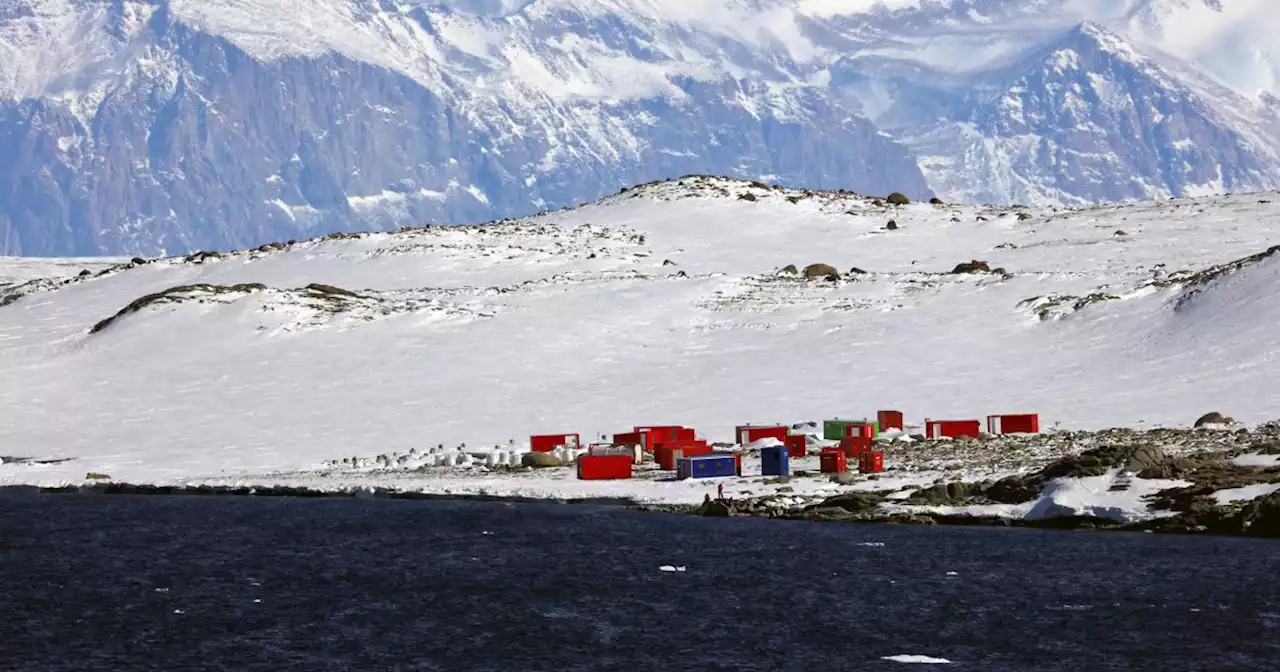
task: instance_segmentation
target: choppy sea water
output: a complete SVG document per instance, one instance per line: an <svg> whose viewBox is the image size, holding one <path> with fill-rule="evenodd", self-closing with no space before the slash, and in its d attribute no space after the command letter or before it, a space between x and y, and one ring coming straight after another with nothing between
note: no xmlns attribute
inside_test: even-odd
<svg viewBox="0 0 1280 672"><path fill-rule="evenodd" d="M0 669L16 671L89 670L792 670L803 671L919 669L901 655L951 661L933 670L1277 670L1280 659L1280 542L1223 538L976 528L937 528L803 523L749 519L704 519L583 505L371 500L93 496L0 496Z"/></svg>

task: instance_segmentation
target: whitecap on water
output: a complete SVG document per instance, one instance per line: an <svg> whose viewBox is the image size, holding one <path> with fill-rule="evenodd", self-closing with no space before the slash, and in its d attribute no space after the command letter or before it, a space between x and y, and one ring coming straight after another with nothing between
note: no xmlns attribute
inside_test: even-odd
<svg viewBox="0 0 1280 672"><path fill-rule="evenodd" d="M903 663L926 664L949 664L952 662L946 659L914 654L901 654L897 655L883 657L880 659L894 662Z"/></svg>
<svg viewBox="0 0 1280 672"><path fill-rule="evenodd" d="M682 572L686 571L686 566L680 566L664 565L659 567L659 570L665 572Z"/></svg>

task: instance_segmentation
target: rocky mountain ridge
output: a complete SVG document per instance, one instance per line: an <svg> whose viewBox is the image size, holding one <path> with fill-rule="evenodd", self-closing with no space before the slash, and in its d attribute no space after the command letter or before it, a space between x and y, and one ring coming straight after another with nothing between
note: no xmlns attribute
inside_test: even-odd
<svg viewBox="0 0 1280 672"><path fill-rule="evenodd" d="M332 0L302 6L288 0L8 0L0 5L0 236L0 255L182 254L201 249L229 250L338 231L385 230L426 223L470 223L586 202L631 184L689 173L717 173L790 185L969 202L1072 204L1263 189L1280 185L1276 107L1271 91L1252 97L1223 82L1223 69L1194 54L1168 54L1152 31L1179 26L1169 18L1201 11L1174 3L1129 1L1129 14L1082 9L1077 0L965 0L862 11L797 0L764 0L718 9L708 4L622 0L402 3ZM1215 13L1236 21L1241 13L1230 6Z"/></svg>

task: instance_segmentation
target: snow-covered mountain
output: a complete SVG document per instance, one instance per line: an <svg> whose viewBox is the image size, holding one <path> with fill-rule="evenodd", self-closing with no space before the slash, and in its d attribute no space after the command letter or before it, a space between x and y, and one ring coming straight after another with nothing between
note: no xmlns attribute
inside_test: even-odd
<svg viewBox="0 0 1280 672"><path fill-rule="evenodd" d="M731 439L733 426L747 422L799 422L899 408L915 426L925 418L971 418L993 413L1039 412L1045 430L1189 424L1209 410L1252 424L1274 419L1280 406L1274 327L1280 317L1280 196L1214 197L1071 210L922 204L892 206L846 193L792 191L718 178L689 178L632 189L589 206L478 227L434 227L393 233L345 234L240 253L136 260L0 259L0 455L69 462L0 465L0 483L77 483L90 471L137 483L228 478L316 468L327 460L409 451L439 445L500 446L536 433L579 432L586 438L646 423L688 424L714 440ZM810 280L787 271L818 263L835 267Z"/></svg>
<svg viewBox="0 0 1280 672"><path fill-rule="evenodd" d="M1268 188L1280 184L1277 144L1277 57L1269 43L1279 20L1259 0L503 0L316 0L0 0L0 254L172 253L238 248L329 232L482 221L592 200L627 184L691 173L717 173L792 185L978 202L1068 204Z"/></svg>

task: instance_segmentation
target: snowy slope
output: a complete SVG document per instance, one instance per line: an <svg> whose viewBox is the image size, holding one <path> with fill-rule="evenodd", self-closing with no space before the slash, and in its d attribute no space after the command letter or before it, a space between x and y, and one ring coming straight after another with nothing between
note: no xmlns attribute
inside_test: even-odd
<svg viewBox="0 0 1280 672"><path fill-rule="evenodd" d="M445 445L505 445L536 433L576 431L590 437L644 423L688 424L721 441L743 422L800 422L898 407L912 420L1037 410L1046 427L1094 428L1145 423L1185 426L1210 409L1249 423L1275 418L1280 402L1272 329L1278 318L1280 255L1257 255L1280 242L1280 201L1247 195L1068 210L1027 210L943 205L882 206L850 194L775 190L722 179L691 178L634 189L586 207L479 227L434 228L305 242L217 259L170 258L37 288L0 309L0 454L74 461L0 470L0 483L79 481L89 470L139 482L238 477L314 468L329 460ZM838 283L776 274L783 266L830 262L844 274ZM956 264L973 258L1008 273L949 274ZM3 260L12 275L44 260ZM175 289L162 297L125 309L142 297Z"/></svg>

